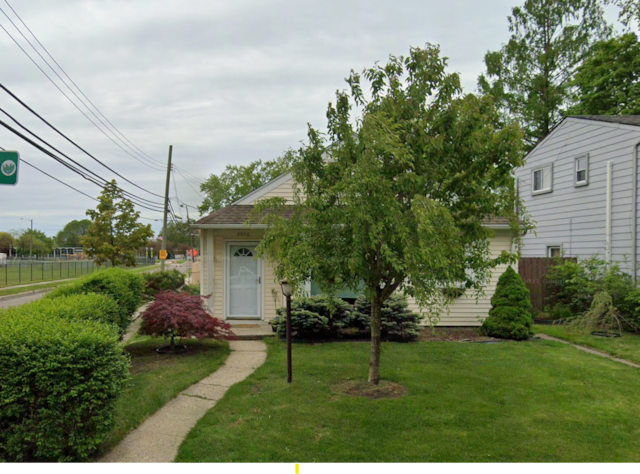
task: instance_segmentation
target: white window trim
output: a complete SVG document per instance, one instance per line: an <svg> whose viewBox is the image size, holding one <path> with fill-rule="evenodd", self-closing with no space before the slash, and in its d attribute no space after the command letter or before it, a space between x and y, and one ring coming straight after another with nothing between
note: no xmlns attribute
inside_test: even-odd
<svg viewBox="0 0 640 474"><path fill-rule="evenodd" d="M553 163L547 165L535 168L531 170L531 194L534 195L549 193L553 191ZM548 187L538 190L534 190L534 175L536 171L542 171L544 176L544 171L548 168L549 170L549 181Z"/></svg>
<svg viewBox="0 0 640 474"><path fill-rule="evenodd" d="M560 257L564 256L563 255L563 248L562 244L555 244L550 245L547 245L546 248L546 257L549 258L555 258L550 255L550 250L553 249L559 249L560 251Z"/></svg>
<svg viewBox="0 0 640 474"><path fill-rule="evenodd" d="M589 177L589 154L583 154L585 155L576 156L574 160L574 186L579 187L588 185ZM585 176L585 180L581 181L577 181L578 164L578 160L584 158L586 161Z"/></svg>

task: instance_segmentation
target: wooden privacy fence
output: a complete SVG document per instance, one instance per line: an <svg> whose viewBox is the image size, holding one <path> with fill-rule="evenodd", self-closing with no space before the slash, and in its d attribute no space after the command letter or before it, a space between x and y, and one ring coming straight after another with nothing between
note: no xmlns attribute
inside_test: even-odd
<svg viewBox="0 0 640 474"><path fill-rule="evenodd" d="M577 261L577 258L555 258L533 257L526 257L519 260L518 267L518 271L530 292L532 307L538 311L544 311L545 307L553 305L553 296L555 295L557 284L547 281L546 276L550 267L562 261Z"/></svg>

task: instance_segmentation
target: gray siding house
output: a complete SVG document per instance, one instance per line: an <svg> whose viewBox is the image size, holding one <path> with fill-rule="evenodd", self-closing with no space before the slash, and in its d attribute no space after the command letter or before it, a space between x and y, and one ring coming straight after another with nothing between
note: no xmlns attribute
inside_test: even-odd
<svg viewBox="0 0 640 474"><path fill-rule="evenodd" d="M528 232L523 238L522 257L552 257L562 255L569 257L585 258L595 255L612 262L620 262L624 269L635 276L638 259L638 234L639 218L638 191L640 148L640 116L578 116L566 118L527 155L525 166L516 171L518 191L526 209L537 228Z"/></svg>

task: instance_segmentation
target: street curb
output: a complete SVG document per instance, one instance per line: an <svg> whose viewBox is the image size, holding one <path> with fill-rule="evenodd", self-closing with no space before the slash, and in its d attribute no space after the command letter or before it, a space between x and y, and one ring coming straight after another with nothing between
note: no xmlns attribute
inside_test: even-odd
<svg viewBox="0 0 640 474"><path fill-rule="evenodd" d="M11 295L0 296L0 301L3 301L18 298L29 295L35 294L44 293L54 290L56 288L46 288L44 289L34 290L18 293Z"/></svg>

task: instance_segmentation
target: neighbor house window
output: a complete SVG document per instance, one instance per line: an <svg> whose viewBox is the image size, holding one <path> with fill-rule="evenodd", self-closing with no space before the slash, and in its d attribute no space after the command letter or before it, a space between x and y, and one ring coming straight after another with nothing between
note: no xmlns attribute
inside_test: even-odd
<svg viewBox="0 0 640 474"><path fill-rule="evenodd" d="M548 258L552 258L561 257L562 255L562 250L561 246L548 246L547 249L547 256Z"/></svg>
<svg viewBox="0 0 640 474"><path fill-rule="evenodd" d="M576 158L575 161L575 186L583 186L588 184L588 165L589 161L588 159L588 155L584 155Z"/></svg>
<svg viewBox="0 0 640 474"><path fill-rule="evenodd" d="M552 165L546 165L548 166L537 168L532 170L532 194L538 194L550 192L552 191L553 173L553 169Z"/></svg>

